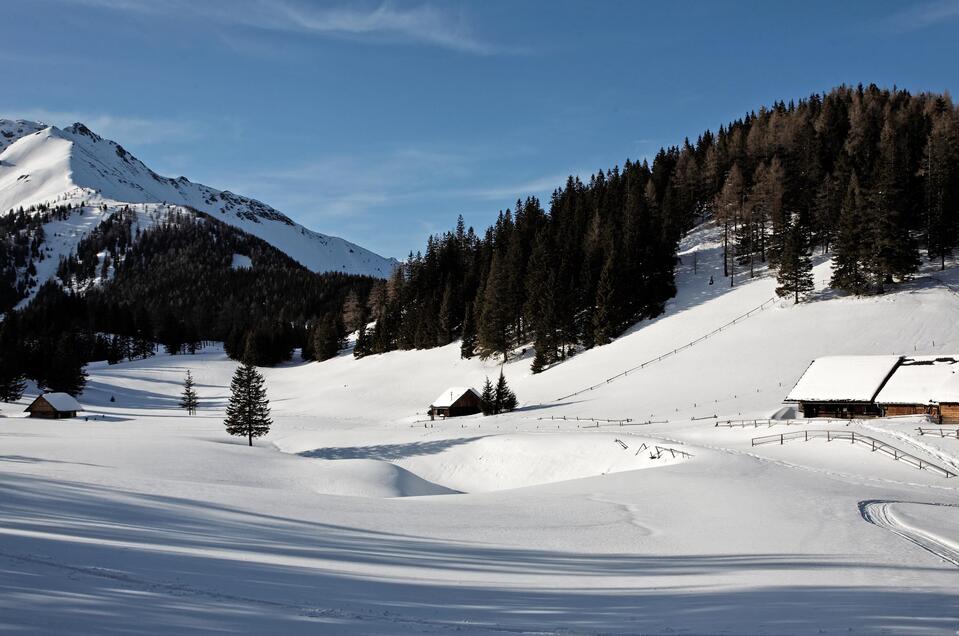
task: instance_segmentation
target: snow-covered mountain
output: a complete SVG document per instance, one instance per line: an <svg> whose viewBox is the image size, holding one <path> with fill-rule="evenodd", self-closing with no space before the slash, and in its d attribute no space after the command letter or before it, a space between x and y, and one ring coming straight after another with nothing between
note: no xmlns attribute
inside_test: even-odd
<svg viewBox="0 0 959 636"><path fill-rule="evenodd" d="M80 122L64 129L35 122L0 119L0 213L42 204L106 206L108 210L130 204L154 204L174 206L200 211L268 242L311 270L318 272L343 272L384 278L390 274L396 263L348 241L309 230L275 209L259 201L189 181L186 177L170 178L160 176L115 142L100 137Z"/></svg>

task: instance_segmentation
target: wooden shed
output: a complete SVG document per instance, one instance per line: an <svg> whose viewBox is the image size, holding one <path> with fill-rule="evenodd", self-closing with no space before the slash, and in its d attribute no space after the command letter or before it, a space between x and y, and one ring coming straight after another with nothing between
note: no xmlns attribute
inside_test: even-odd
<svg viewBox="0 0 959 636"><path fill-rule="evenodd" d="M30 417L37 418L54 419L71 418L76 417L78 411L82 411L83 407L79 403L74 397L66 393L56 392L41 394L24 410L30 413Z"/></svg>
<svg viewBox="0 0 959 636"><path fill-rule="evenodd" d="M473 389L468 387L450 387L436 398L430 406L429 411L431 419L462 416L479 413L482 409L482 396Z"/></svg>
<svg viewBox="0 0 959 636"><path fill-rule="evenodd" d="M811 363L787 397L785 402L797 403L806 418L825 417L845 419L882 416L881 408L875 402L876 397L897 368L903 357L894 355L852 355L848 356L830 356L818 358Z"/></svg>

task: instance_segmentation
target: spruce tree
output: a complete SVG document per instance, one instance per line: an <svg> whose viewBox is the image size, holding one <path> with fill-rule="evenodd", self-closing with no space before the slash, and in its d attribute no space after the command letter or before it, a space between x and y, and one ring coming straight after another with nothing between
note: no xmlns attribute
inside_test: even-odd
<svg viewBox="0 0 959 636"><path fill-rule="evenodd" d="M15 357L8 354L0 354L0 401L9 402L15 402L21 398L25 389L25 376L16 361Z"/></svg>
<svg viewBox="0 0 959 636"><path fill-rule="evenodd" d="M336 357L339 351L344 345L343 328L334 314L328 314L319 323L313 332L313 352L314 356L317 361L324 361Z"/></svg>
<svg viewBox="0 0 959 636"><path fill-rule="evenodd" d="M51 359L47 361L47 370L41 384L52 392L65 392L75 397L82 393L87 381L87 375L79 354L76 339L65 333L59 340Z"/></svg>
<svg viewBox="0 0 959 636"><path fill-rule="evenodd" d="M516 407L518 403L515 395L508 385L502 370L495 388L494 409L496 414L513 411Z"/></svg>
<svg viewBox="0 0 959 636"><path fill-rule="evenodd" d="M198 398L194 388L194 382L190 370L187 370L183 386L183 390L180 401L180 406L188 411L188 415L195 415L198 405Z"/></svg>
<svg viewBox="0 0 959 636"><path fill-rule="evenodd" d="M831 284L837 288L858 295L865 294L868 290L868 280L866 274L866 262L869 256L870 228L865 222L865 206L857 175L853 174L844 196L834 248L833 269Z"/></svg>
<svg viewBox="0 0 959 636"><path fill-rule="evenodd" d="M776 289L776 294L782 298L793 294L796 303L800 302L800 297L814 289L814 281L812 273L812 262L810 257L807 232L798 219L794 219L790 227L786 232L786 239L779 260L779 268L777 274L777 281L779 285Z"/></svg>
<svg viewBox="0 0 959 636"><path fill-rule="evenodd" d="M481 395L481 409L484 416L487 416L495 414L495 410L496 394L493 385L487 376L483 388Z"/></svg>
<svg viewBox="0 0 959 636"><path fill-rule="evenodd" d="M253 446L253 438L262 436L268 433L272 424L270 417L269 402L266 395L265 380L255 367L249 364L244 364L238 367L231 382L231 395L226 412L225 426L228 434L247 437L249 445Z"/></svg>
<svg viewBox="0 0 959 636"><path fill-rule="evenodd" d="M370 341L366 325L361 324L358 329L356 341L354 347L353 354L355 358L360 358L370 354Z"/></svg>
<svg viewBox="0 0 959 636"><path fill-rule="evenodd" d="M594 345L601 346L609 343L618 333L617 309L621 306L620 301L616 294L615 284L618 274L615 258L615 248L611 248L608 254L601 273L597 289L596 301L592 319L593 339Z"/></svg>
<svg viewBox="0 0 959 636"><path fill-rule="evenodd" d="M476 326L472 304L467 304L465 309L462 333L461 354L461 358L466 359L472 358L476 355L477 339Z"/></svg>

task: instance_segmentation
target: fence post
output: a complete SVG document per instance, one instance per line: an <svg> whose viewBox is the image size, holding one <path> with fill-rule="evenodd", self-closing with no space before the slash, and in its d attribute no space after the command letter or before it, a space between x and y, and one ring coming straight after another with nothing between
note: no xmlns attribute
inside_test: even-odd
<svg viewBox="0 0 959 636"><path fill-rule="evenodd" d="M784 435L782 434L780 434L780 442L782 446L784 443Z"/></svg>

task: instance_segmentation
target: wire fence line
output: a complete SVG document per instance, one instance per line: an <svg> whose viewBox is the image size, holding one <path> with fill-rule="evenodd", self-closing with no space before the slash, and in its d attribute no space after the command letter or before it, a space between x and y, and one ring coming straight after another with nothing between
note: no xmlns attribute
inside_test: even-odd
<svg viewBox="0 0 959 636"><path fill-rule="evenodd" d="M700 337L663 354L619 373L593 385L555 399L554 402L559 402L595 389L627 376L631 373L641 370L648 366L661 361L698 344L718 334L724 330L762 311L781 299L774 296L760 305L741 315Z"/></svg>

